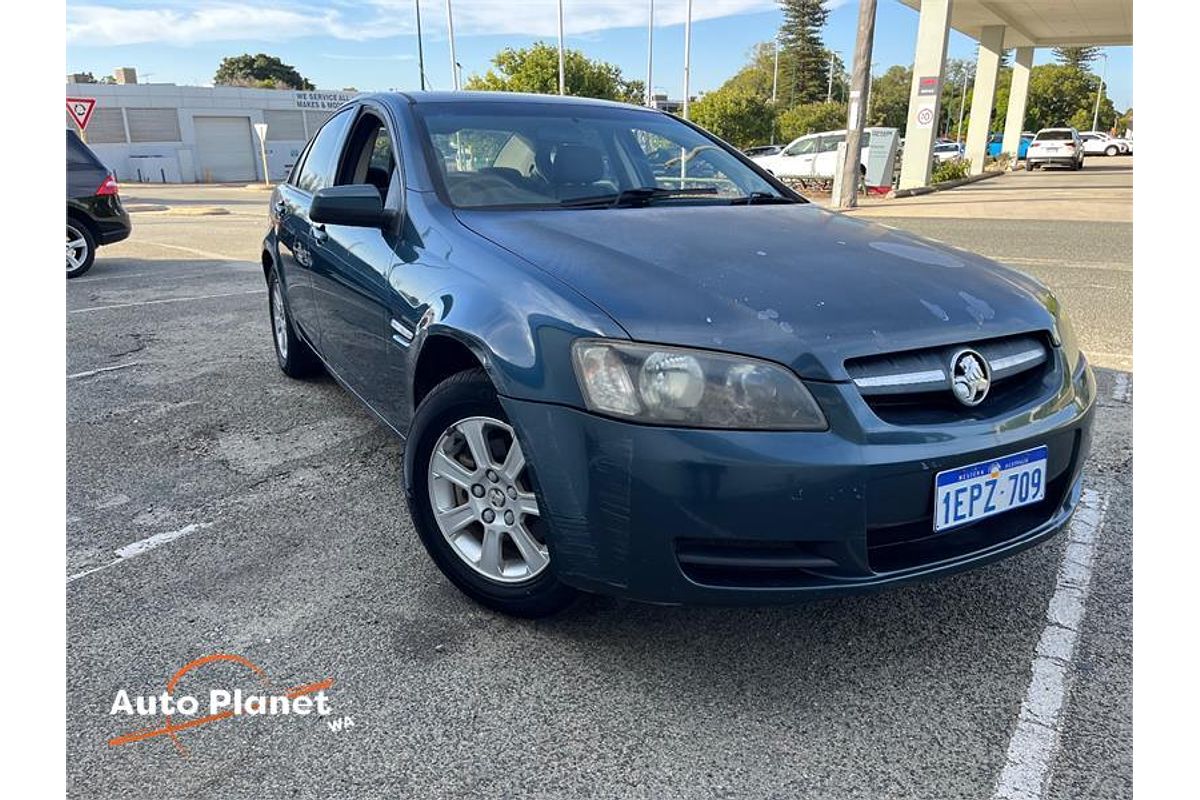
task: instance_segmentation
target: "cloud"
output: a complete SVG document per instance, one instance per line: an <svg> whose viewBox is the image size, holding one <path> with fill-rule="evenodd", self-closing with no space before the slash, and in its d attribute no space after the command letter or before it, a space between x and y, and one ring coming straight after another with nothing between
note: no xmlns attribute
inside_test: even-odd
<svg viewBox="0 0 1200 800"><path fill-rule="evenodd" d="M147 1L132 7L92 4L67 6L67 43L106 46L153 42L180 44L236 40L279 41L307 37L330 37L341 40L364 41L415 33L412 0L369 0L364 3L329 2L320 6L293 3L262 6L180 0ZM454 0L455 30L458 36L506 34L552 37L557 34L556 0ZM570 36L618 28L645 26L647 5L637 0L565 0L565 29ZM693 4L693 22L777 9L777 0L702 0ZM427 0L422 5L422 28L434 36L445 36L446 23L444 2ZM656 4L656 26L683 24L686 0L660 0ZM847 0L834 0L830 6L840 5Z"/></svg>

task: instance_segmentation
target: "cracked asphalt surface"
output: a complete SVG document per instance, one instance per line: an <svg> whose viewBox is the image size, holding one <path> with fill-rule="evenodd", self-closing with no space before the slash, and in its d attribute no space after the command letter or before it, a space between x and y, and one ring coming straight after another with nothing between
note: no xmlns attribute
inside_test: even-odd
<svg viewBox="0 0 1200 800"><path fill-rule="evenodd" d="M68 767L70 796L93 798L315 798L487 796L545 798L991 798L1005 760L1065 545L1064 537L979 571L883 593L765 609L660 608L589 596L558 618L534 623L507 619L473 606L443 579L419 545L401 495L401 444L331 380L289 381L274 364L258 250L267 195L250 189L133 186L123 192L137 202L222 205L233 213L215 218L136 213L132 239L102 251L91 273L68 284L68 511L66 576L68 612ZM1061 741L1044 797L1065 800L1131 797L1131 374L1100 368L1100 407L1087 484L1108 499L1079 645L1070 667ZM1103 275L1131 276L1130 225L939 218L889 218L888 223L1015 262L1063 293L1087 349L1120 355L1131 336L1130 309L1119 285L1088 293L1088 260L1117 265ZM149 723L109 713L117 691L153 695L189 660L214 652L238 653L261 667L274 690L332 677L331 719L242 717L120 747L106 742ZM204 696L212 685L262 692L264 683L235 665L213 664L183 678L179 689ZM162 533L178 537L141 555L117 559L117 549ZM334 732L327 722L346 717L354 723Z"/></svg>

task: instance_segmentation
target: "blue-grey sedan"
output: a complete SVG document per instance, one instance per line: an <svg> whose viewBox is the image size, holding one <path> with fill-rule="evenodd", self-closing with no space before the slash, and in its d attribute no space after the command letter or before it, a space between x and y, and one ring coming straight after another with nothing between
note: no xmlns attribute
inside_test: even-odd
<svg viewBox="0 0 1200 800"><path fill-rule="evenodd" d="M981 565L1048 539L1066 524L1081 494L1081 471L1089 449L1095 381L1059 302L1041 283L995 262L811 205L724 142L669 114L620 104L569 98L478 93L391 93L359 97L330 116L274 194L262 253L277 362L293 378L325 370L405 440L404 489L417 532L436 565L466 594L489 607L524 617L554 613L583 590L660 603L761 603L888 586Z"/></svg>

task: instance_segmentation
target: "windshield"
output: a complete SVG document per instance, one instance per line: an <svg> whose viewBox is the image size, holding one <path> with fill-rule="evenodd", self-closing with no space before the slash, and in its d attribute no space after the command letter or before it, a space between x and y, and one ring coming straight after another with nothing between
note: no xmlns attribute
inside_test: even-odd
<svg viewBox="0 0 1200 800"><path fill-rule="evenodd" d="M460 208L586 207L587 198L612 199L614 205L634 197L639 203L716 204L753 199L784 199L784 195L718 143L668 115L631 108L528 102L488 102L477 103L417 103L413 109L422 122L435 165L434 172L451 204ZM666 190L682 190L677 196Z"/></svg>

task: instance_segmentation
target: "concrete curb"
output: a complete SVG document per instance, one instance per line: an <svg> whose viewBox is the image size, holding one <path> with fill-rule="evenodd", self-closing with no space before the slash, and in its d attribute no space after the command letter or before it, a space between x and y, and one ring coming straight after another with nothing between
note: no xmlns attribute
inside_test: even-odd
<svg viewBox="0 0 1200 800"><path fill-rule="evenodd" d="M986 172L965 178L942 182L934 185L909 189L898 190L893 193L892 197L898 199L928 194L955 188L964 185L1000 176L1006 173L1000 171Z"/></svg>
<svg viewBox="0 0 1200 800"><path fill-rule="evenodd" d="M156 204L126 204L125 208L130 213L156 212L166 215L187 216L227 215L231 213L227 208L216 206L172 206Z"/></svg>

